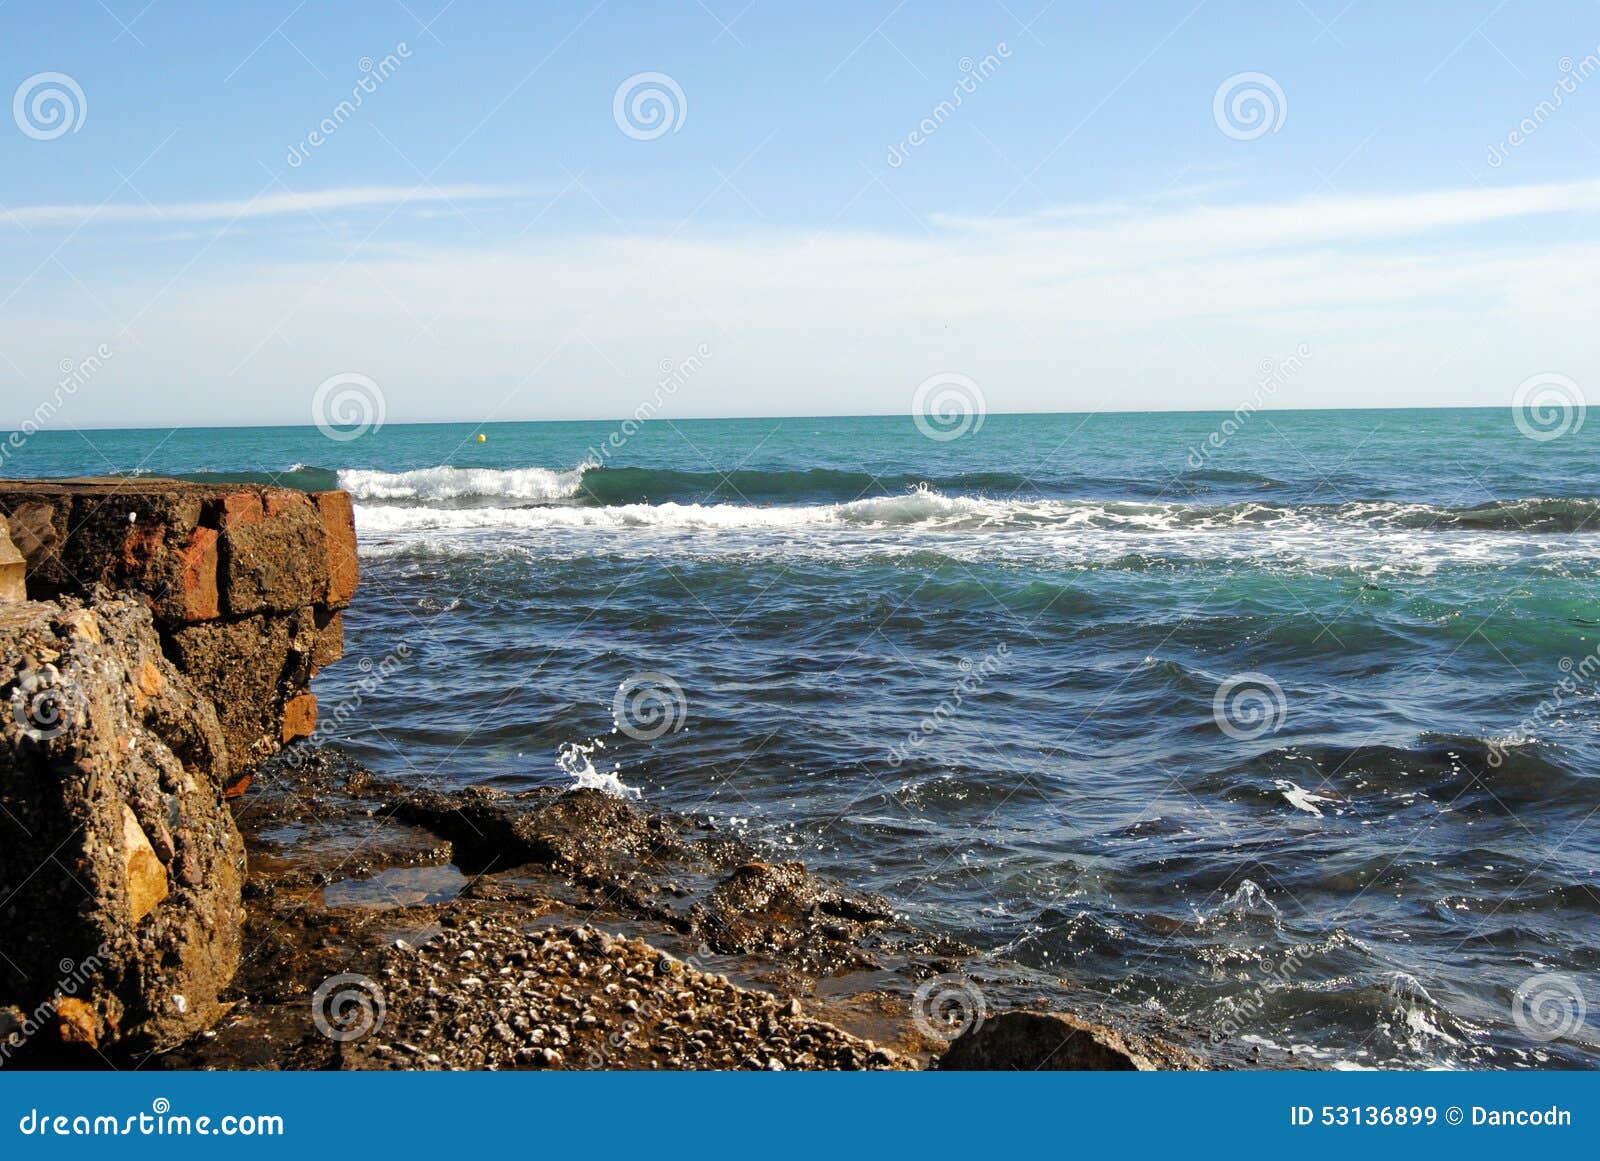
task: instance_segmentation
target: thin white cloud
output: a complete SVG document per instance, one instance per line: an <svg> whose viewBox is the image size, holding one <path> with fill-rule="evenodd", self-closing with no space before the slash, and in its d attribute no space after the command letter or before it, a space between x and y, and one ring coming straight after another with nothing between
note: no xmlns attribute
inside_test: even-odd
<svg viewBox="0 0 1600 1161"><path fill-rule="evenodd" d="M496 186L465 184L460 185L408 187L386 186L353 187L315 191L265 193L247 200L163 203L108 203L100 205L50 204L0 208L0 225L75 227L96 224L148 223L173 224L239 220L355 209L510 199L530 191Z"/></svg>
<svg viewBox="0 0 1600 1161"><path fill-rule="evenodd" d="M990 236L1055 234L1060 244L1109 255L1214 252L1227 249L1302 246L1383 241L1444 230L1540 216L1600 210L1600 180L1503 187L1479 187L1372 196L1331 195L1290 201L1205 205L1174 211L1150 212L1120 202L1062 207L1021 218L987 219L935 214L931 220L938 226Z"/></svg>
<svg viewBox="0 0 1600 1161"><path fill-rule="evenodd" d="M1126 211L1068 219L1042 214L977 231L954 219L932 233L763 227L489 239L445 247L427 243L397 216L376 243L351 256L310 243L245 263L236 256L184 271L185 248L158 251L171 265L110 268L40 285L0 315L0 349L19 374L0 374L0 403L26 416L57 379L59 363L105 343L118 353L75 404L91 422L306 422L313 388L330 374L357 370L382 384L391 419L627 416L651 390L662 365L706 345L715 355L671 401L670 416L902 411L923 378L950 370L974 377L993 411L1234 408L1254 391L1262 364L1308 346L1316 356L1270 400L1272 406L1508 405L1517 382L1542 371L1583 377L1600 364L1600 343L1585 313L1600 294L1600 232L1584 212L1600 204L1600 182L1579 183ZM1524 228L1559 213L1561 230Z"/></svg>

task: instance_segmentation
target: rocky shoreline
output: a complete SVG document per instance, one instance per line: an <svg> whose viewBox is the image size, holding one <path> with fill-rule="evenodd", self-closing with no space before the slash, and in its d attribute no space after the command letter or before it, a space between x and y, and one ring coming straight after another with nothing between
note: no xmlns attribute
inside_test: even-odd
<svg viewBox="0 0 1600 1161"><path fill-rule="evenodd" d="M26 590L0 606L0 692L11 700L0 748L0 908L7 927L0 969L0 1067L359 1069L612 1068L639 1069L1196 1068L1268 1065L1241 1051L1206 1050L1203 1030L1153 1025L1147 1014L1109 1010L1097 996L911 925L884 899L819 879L798 862L773 863L710 820L661 815L593 789L520 792L394 782L312 741L317 709L309 678L341 653L340 612L357 591L348 496L141 480L14 483L0 487L0 511L26 565Z"/></svg>
<svg viewBox="0 0 1600 1161"><path fill-rule="evenodd" d="M1005 1031L1011 1015L990 1007L1023 992L1061 1012L1061 1022L1028 1038L1058 1067L1203 1067L1202 1059L1150 1030L1111 1027L1067 1014L1100 1006L1085 995L1038 993L1037 981L978 966L972 948L909 926L883 899L819 880L798 863L772 864L707 821L663 816L591 789L505 794L479 787L445 792L388 782L331 748L291 752L266 764L235 809L252 858L246 889L245 955L237 983L240 1001L219 1026L148 1065L185 1068L919 1068L935 1066L951 1047Z"/></svg>

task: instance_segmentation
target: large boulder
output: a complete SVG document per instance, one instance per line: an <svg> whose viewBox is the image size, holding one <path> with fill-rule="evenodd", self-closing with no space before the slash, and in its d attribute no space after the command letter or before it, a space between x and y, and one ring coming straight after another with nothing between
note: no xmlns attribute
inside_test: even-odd
<svg viewBox="0 0 1600 1161"><path fill-rule="evenodd" d="M1013 1010L977 1021L958 1038L936 1063L939 1070L980 1071L1026 1070L1139 1071L1200 1068L1201 1062L1189 1054L1162 1042L1135 1036L1064 1013Z"/></svg>
<svg viewBox="0 0 1600 1161"><path fill-rule="evenodd" d="M91 1048L109 1056L157 1049L186 1038L215 1020L240 956L243 845L221 794L231 771L228 749L212 707L165 657L147 604L100 592L90 605L73 599L0 605L0 946L0 1062Z"/></svg>

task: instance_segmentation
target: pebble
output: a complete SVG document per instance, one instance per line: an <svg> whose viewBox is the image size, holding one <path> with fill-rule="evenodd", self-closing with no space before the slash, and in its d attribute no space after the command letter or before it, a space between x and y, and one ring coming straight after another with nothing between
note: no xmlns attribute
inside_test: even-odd
<svg viewBox="0 0 1600 1161"><path fill-rule="evenodd" d="M827 1024L806 1017L799 1002L745 989L691 967L637 940L614 937L590 927L546 930L529 935L510 923L493 920L456 925L444 919L442 933L419 949L397 940L385 966L391 1041L367 1046L374 1067L404 1067L418 1056L426 1066L453 1069L552 1068L574 1067L765 1070L910 1067L894 1055ZM463 973L468 964L479 968L479 974Z"/></svg>

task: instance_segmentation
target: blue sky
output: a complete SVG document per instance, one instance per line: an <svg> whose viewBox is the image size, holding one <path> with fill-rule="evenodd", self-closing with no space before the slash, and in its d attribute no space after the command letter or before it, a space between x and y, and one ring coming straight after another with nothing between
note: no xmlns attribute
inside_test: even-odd
<svg viewBox="0 0 1600 1161"><path fill-rule="evenodd" d="M335 374L364 374L381 386L389 421L604 417L629 414L654 390L662 366L710 350L669 408L675 416L905 411L919 382L939 373L970 376L993 411L1232 408L1260 392L1261 368L1309 350L1270 406L1508 405L1518 383L1536 374L1593 377L1600 161L1600 4L1574 3L1045 4L1040 1L786 5L728 0L681 4L263 3L215 6L160 0L0 4L0 95L15 98L0 133L0 424L16 426L59 388L60 367L98 360L60 413L69 425L306 422L317 386ZM614 116L618 86L645 72L670 77L673 130L642 141ZM1239 74L1268 100L1270 128L1218 120L1218 90ZM69 132L25 100L50 86L67 92ZM347 109L366 62L385 75Z"/></svg>

